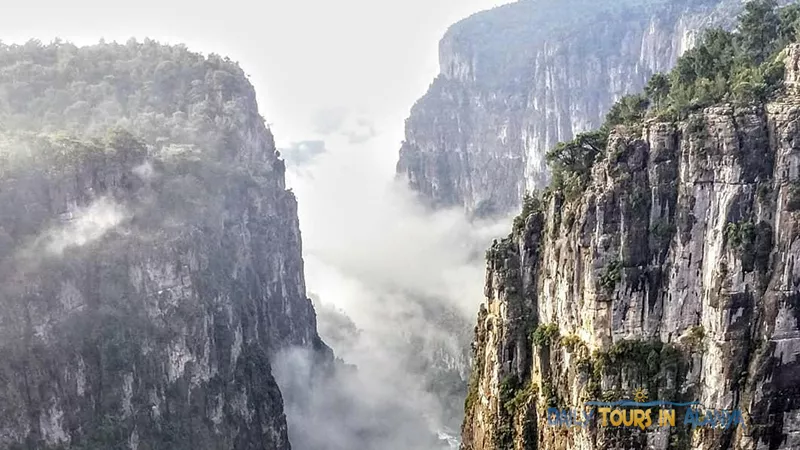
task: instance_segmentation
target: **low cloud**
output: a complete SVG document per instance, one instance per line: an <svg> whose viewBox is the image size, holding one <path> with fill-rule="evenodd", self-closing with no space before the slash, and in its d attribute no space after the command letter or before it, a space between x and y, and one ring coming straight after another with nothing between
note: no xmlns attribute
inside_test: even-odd
<svg viewBox="0 0 800 450"><path fill-rule="evenodd" d="M290 428L290 439L294 450L349 450L358 449L403 450L445 450L448 442L438 439L435 433L426 433L426 418L416 414L417 410L432 402L431 398L419 394L413 386L405 385L394 376L370 372L345 364L340 361L323 374L308 349L287 349L276 356L273 366L275 376L285 400L287 420Z"/></svg>
<svg viewBox="0 0 800 450"><path fill-rule="evenodd" d="M376 130L374 124L369 120L365 118L356 118L354 124L345 130L343 133L351 144L358 144L366 142L376 136Z"/></svg>
<svg viewBox="0 0 800 450"><path fill-rule="evenodd" d="M317 111L312 118L312 122L316 133L326 137L330 137L337 136L346 138L349 144L359 144L367 142L377 136L376 126L370 118L360 114L355 113L345 108L332 108Z"/></svg>
<svg viewBox="0 0 800 450"><path fill-rule="evenodd" d="M341 107L337 108L331 108L319 110L315 112L312 118L312 122L315 132L324 135L330 135L339 131L343 127L348 115L348 109Z"/></svg>
<svg viewBox="0 0 800 450"><path fill-rule="evenodd" d="M305 253L310 259L335 268L344 274L359 280L369 280L370 284L437 297L459 307L464 314L472 317L481 301L484 269L483 252L494 237L506 234L509 228L507 219L491 222L468 222L461 210L430 212L420 204L404 183L386 179L385 173L375 167L381 158L367 146L351 146L347 149L328 152L307 168L314 178L307 178L306 173L289 173L289 181L299 199ZM331 301L320 291L321 300ZM348 310L347 305L336 305Z"/></svg>
<svg viewBox="0 0 800 450"><path fill-rule="evenodd" d="M60 218L63 225L46 233L40 240L39 244L43 246L45 250L51 254L61 255L67 248L81 246L99 239L122 222L127 217L127 213L123 207L107 197L102 197L86 207L63 213Z"/></svg>
<svg viewBox="0 0 800 450"><path fill-rule="evenodd" d="M469 367L469 344L478 307L482 301L485 265L483 254L493 238L508 233L508 221L468 222L460 209L432 213L422 206L404 184L393 181L394 154L381 147L379 139L356 145L346 138L335 144L301 171L289 169L288 182L298 196L307 284L315 296L320 333L341 359L357 367L356 377L363 393L344 391L326 394L333 397L353 395L378 399L400 413L419 418L403 428L401 434L384 430L384 441L373 447L353 445L358 448L433 450L436 446L411 446L403 440L412 435L451 437L458 435ZM327 449L336 447L298 446L298 450ZM328 425L333 426L337 419L334 413ZM339 384L346 388L347 381L339 379Z"/></svg>
<svg viewBox="0 0 800 450"><path fill-rule="evenodd" d="M282 156L290 166L297 168L305 166L313 161L320 155L327 152L324 141L318 140L311 140L291 143L289 146L281 148L280 151Z"/></svg>
<svg viewBox="0 0 800 450"><path fill-rule="evenodd" d="M144 181L148 182L154 179L156 174L154 169L152 165L149 161L146 161L140 165L133 168L132 172L139 177Z"/></svg>

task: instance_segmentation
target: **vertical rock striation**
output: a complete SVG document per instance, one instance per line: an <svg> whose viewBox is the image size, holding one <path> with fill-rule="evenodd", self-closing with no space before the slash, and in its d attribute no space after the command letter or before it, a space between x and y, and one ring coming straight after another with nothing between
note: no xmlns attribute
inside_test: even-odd
<svg viewBox="0 0 800 450"><path fill-rule="evenodd" d="M603 448L700 449L791 449L800 447L800 370L797 359L800 354L800 273L795 262L800 250L800 98L796 87L799 46L788 48L786 93L768 104L744 107L722 106L708 108L679 123L646 122L641 129L616 128L609 139L607 156L593 167L589 188L582 198L566 199L557 193L540 205L529 205L525 219L510 237L494 244L487 254L486 303L481 307L476 328L473 372L463 428L463 449L599 449ZM647 389L650 400L700 401L706 409L742 409L747 427L690 431L688 424L658 431L599 427L563 428L548 426L545 411L550 406L577 406L588 400L630 398L637 388Z"/></svg>
<svg viewBox="0 0 800 450"><path fill-rule="evenodd" d="M333 358L317 335L315 313L305 290L296 199L284 186L284 166L275 149L273 138L258 113L253 89L237 65L213 55L205 58L177 47L132 42L81 48L59 43L44 47L36 43L0 48L2 142L0 146L0 447L10 449L290 449L282 397L271 371L274 353L291 345L312 349L323 362Z"/></svg>
<svg viewBox="0 0 800 450"><path fill-rule="evenodd" d="M470 16L450 28L440 43L440 72L425 95L415 104L406 123L406 134L396 172L434 206L442 207L459 206L476 215L505 214L519 207L525 191L543 186L547 176L543 153L558 142L571 139L576 133L600 126L609 107L624 94L640 91L653 73L671 69L680 54L693 45L699 31L710 25L728 25L742 7L742 2L733 0L675 1L605 1L571 0L557 3L532 0L524 0Z"/></svg>

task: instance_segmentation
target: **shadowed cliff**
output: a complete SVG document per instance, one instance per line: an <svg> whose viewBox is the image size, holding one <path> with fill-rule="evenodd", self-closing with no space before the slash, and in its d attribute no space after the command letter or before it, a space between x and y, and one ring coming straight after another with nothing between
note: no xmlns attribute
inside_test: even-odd
<svg viewBox="0 0 800 450"><path fill-rule="evenodd" d="M292 345L310 349L323 362L333 358L317 335L314 309L305 292L296 200L284 185L284 165L276 153L272 136L258 113L253 88L237 65L216 55L205 56L149 41L81 47L63 43L0 46L0 373L0 444L3 448L144 449L290 449L282 397L272 374L275 352Z"/></svg>

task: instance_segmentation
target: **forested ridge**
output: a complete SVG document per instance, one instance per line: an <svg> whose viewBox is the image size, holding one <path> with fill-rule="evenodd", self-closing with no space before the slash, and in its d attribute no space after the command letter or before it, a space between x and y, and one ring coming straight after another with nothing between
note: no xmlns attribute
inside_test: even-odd
<svg viewBox="0 0 800 450"><path fill-rule="evenodd" d="M149 39L139 42L133 39L124 44L106 43L83 47L59 41L46 44L33 40L21 45L0 44L0 130L7 132L25 130L68 132L83 135L101 134L108 128L119 127L131 130L150 144L159 144L167 141L213 145L223 138L224 131L235 126L240 111L254 111L254 93L239 65L215 54L205 56L192 52L182 45L165 45Z"/></svg>

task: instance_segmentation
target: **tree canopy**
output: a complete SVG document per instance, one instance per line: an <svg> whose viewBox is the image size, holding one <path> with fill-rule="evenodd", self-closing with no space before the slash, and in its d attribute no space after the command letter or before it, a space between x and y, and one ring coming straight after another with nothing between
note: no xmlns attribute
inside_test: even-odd
<svg viewBox="0 0 800 450"><path fill-rule="evenodd" d="M212 147L222 142L224 134L244 122L257 120L254 90L237 64L214 54L206 56L191 52L183 45L169 46L147 39L140 43L133 39L124 44L109 43L80 47L57 40L47 45L33 39L22 45L7 45L0 43L0 132L34 131L47 133L56 131L88 136L103 135L109 129L119 127L130 130L150 144L160 147L169 143L191 143Z"/></svg>

